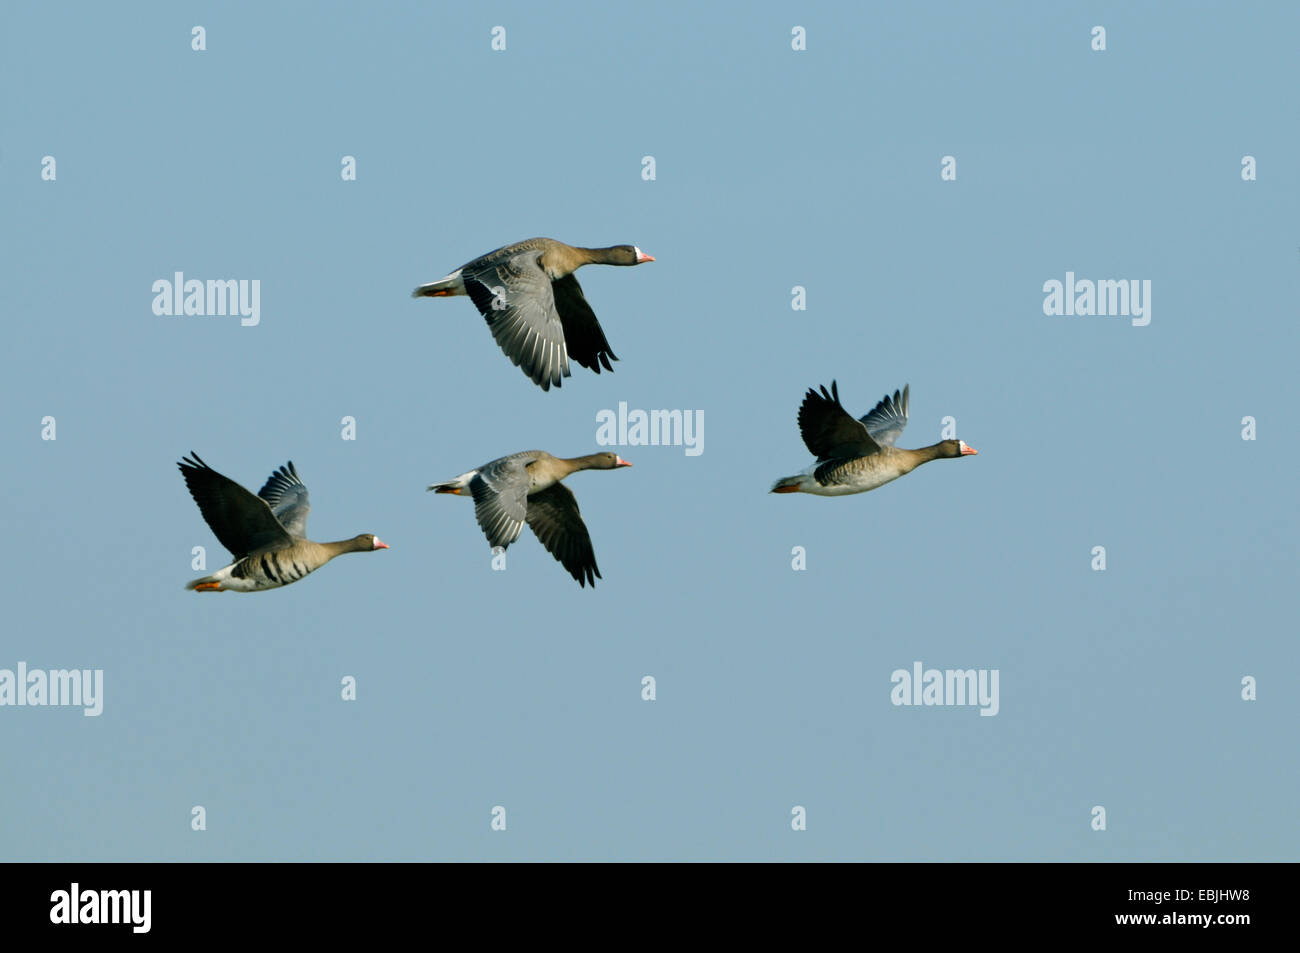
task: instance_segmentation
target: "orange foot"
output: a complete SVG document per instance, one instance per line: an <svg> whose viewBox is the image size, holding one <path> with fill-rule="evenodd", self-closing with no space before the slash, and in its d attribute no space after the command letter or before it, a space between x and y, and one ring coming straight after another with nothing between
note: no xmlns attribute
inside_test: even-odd
<svg viewBox="0 0 1300 953"><path fill-rule="evenodd" d="M208 583L201 583L195 586L195 591L221 591L221 585L217 582L210 582Z"/></svg>

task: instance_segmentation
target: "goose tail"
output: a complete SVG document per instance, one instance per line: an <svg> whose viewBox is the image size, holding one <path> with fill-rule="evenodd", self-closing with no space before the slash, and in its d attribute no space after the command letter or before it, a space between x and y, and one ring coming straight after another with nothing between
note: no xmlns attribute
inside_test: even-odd
<svg viewBox="0 0 1300 953"><path fill-rule="evenodd" d="M467 293L461 275L458 271L440 280L420 285L412 291L412 297L433 297L463 295Z"/></svg>
<svg viewBox="0 0 1300 953"><path fill-rule="evenodd" d="M782 478L776 481L770 492L775 493L792 493L800 491L804 476L791 476Z"/></svg>

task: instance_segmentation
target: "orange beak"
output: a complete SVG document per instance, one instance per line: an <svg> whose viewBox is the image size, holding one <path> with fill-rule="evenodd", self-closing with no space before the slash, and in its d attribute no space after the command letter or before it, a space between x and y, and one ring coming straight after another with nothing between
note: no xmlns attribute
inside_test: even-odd
<svg viewBox="0 0 1300 953"><path fill-rule="evenodd" d="M642 263L655 261L654 257L643 252L638 249L636 263Z"/></svg>
<svg viewBox="0 0 1300 953"><path fill-rule="evenodd" d="M620 457L616 457L616 466L621 467L629 467L633 465Z"/></svg>
<svg viewBox="0 0 1300 953"><path fill-rule="evenodd" d="M373 548L374 550L385 549L390 549L389 545L383 542L376 537L374 541Z"/></svg>
<svg viewBox="0 0 1300 953"><path fill-rule="evenodd" d="M977 455L978 451L974 448L968 445L967 444L961 452L961 455Z"/></svg>

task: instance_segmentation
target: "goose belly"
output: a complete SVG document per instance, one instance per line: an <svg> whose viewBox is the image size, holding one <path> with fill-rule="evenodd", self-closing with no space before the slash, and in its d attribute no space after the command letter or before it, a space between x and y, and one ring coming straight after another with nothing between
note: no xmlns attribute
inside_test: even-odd
<svg viewBox="0 0 1300 953"><path fill-rule="evenodd" d="M835 496L848 495L865 492L876 487L843 483L836 483L827 485L819 484L811 475L802 487L802 491L811 494L831 497Z"/></svg>
<svg viewBox="0 0 1300 953"><path fill-rule="evenodd" d="M858 460L830 471L823 475L824 485L813 476L808 480L815 486L806 492L829 496L852 494L870 491L901 477L904 472L901 468L884 464L883 460L878 463L874 460L869 463L863 460Z"/></svg>
<svg viewBox="0 0 1300 953"><path fill-rule="evenodd" d="M546 490L550 488L560 481L553 476L537 474L530 469L529 472L529 487L527 493L530 496Z"/></svg>
<svg viewBox="0 0 1300 953"><path fill-rule="evenodd" d="M278 588L300 580L312 572L314 567L304 565L302 558L294 559L289 554L269 553L264 555L247 557L230 566L230 578L222 581L223 588L248 592Z"/></svg>

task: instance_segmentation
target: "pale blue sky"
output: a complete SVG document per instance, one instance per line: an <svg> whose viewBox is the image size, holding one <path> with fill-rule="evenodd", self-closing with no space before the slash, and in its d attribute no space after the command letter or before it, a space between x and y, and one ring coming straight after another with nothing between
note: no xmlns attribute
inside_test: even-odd
<svg viewBox="0 0 1300 953"><path fill-rule="evenodd" d="M1296 7L1228 4L666 4L139 4L7 4L0 16L0 307L4 311L5 611L0 667L103 668L105 712L0 707L0 858L27 860L608 859L1297 860L1297 797L1295 410L1297 239ZM536 234L585 245L635 243L658 259L638 269L587 268L579 277L621 362L544 395L503 357L469 300L411 300L409 290L496 246ZM622 447L633 469L571 477L605 579L582 591L527 532L497 574L469 504L423 488L517 449L593 453L598 410L628 407L703 410L706 448ZM185 593L193 545L223 559L174 465L190 449L252 489L291 458L313 493L312 538L378 533L392 550L345 558L286 590L248 596ZM840 500L766 494L771 481L810 462L794 423L803 390L834 379L855 414L910 382L912 419L900 446L932 444L948 414L979 457L933 464L876 492ZM891 671L925 666L1000 670L1000 713L890 705ZM151 283L180 269L189 277L260 279L262 321L153 315ZM1042 283L1066 275L1152 281L1152 321L1044 316ZM342 675L358 678L358 701L338 700ZM958 181L940 182L941 156L957 157ZM1240 700L1242 676L1259 678L1259 701ZM1091 806L1107 807L1108 831L1089 830ZM488 830L493 805L507 807L508 831ZM808 831L790 831L791 806L807 807ZM1107 52L1089 50L1092 25L1107 27ZM1241 181L1241 156L1257 157L1258 182ZM341 156L357 157L358 181L340 180ZM790 310L792 286L807 287L808 311ZM790 50L792 25L807 27L807 51ZM658 700L640 700L644 674L658 678ZM1089 570L1094 545L1107 547L1108 570ZM207 831L189 830L194 804L207 808ZM357 418L358 440L340 440L342 416ZM43 416L57 417L57 441L39 439ZM641 180L641 156L657 158L657 181ZM807 571L791 571L791 547L807 548ZM1258 441L1240 439L1244 415L1258 419ZM193 25L206 27L207 51L190 50ZM56 157L57 181L41 181L44 155Z"/></svg>

